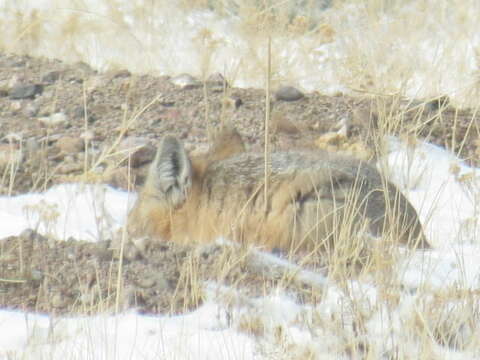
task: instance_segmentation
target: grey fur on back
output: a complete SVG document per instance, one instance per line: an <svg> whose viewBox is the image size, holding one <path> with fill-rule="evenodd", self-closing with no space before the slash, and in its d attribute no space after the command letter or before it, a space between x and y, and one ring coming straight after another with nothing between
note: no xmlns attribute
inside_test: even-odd
<svg viewBox="0 0 480 360"><path fill-rule="evenodd" d="M354 193L356 197L356 212L362 217L368 219L370 230L374 235L381 235L390 229L395 228L396 234L405 239L405 243L418 241L418 247L429 247L424 236L416 211L396 186L385 180L375 168L364 162L319 150L320 151L288 151L274 152L270 154L270 183L289 181L300 175L312 175L312 186L309 194L299 194L294 200L300 204L306 201L314 202L319 199L330 199L339 206L345 205L350 195ZM209 193L209 197L226 202L224 198L232 195L222 193L222 189L230 189L232 193L245 193L245 199L236 199L241 201L255 196L254 192L258 190L259 183L264 177L264 155L259 153L242 153L233 157L211 164L207 170L204 177L203 192ZM235 191L240 189L244 191Z"/></svg>

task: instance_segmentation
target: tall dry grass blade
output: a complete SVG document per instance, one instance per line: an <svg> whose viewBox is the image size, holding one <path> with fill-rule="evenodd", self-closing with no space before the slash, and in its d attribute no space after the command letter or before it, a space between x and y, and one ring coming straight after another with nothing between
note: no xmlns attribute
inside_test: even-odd
<svg viewBox="0 0 480 360"><path fill-rule="evenodd" d="M265 116L264 137L265 135L264 142L265 142L264 147L264 198L265 214L268 210L268 193L269 171L269 133L270 111L270 99L271 63L271 37L269 36L267 40L267 56L266 79L265 104Z"/></svg>

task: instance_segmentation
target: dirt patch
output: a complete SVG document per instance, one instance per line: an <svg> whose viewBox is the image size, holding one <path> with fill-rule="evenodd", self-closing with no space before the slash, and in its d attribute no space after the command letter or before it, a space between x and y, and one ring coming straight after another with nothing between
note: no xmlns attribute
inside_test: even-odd
<svg viewBox="0 0 480 360"><path fill-rule="evenodd" d="M109 242L91 243L73 240L62 242L52 241L32 231L27 231L18 237L10 237L1 241L0 268L0 307L52 313L94 313L100 311L111 311L115 308L117 297L119 260L114 251L109 248ZM127 307L135 307L140 311L154 313L176 311L176 302L181 302L182 306L189 303L179 297L175 300L175 294L183 290L178 282L182 266L185 260L187 249L173 244L158 244L150 251L148 260L140 259L124 260L122 272L122 293L120 299L120 309Z"/></svg>
<svg viewBox="0 0 480 360"><path fill-rule="evenodd" d="M205 246L182 245L166 242L151 241L140 249L128 243L124 248L122 264L120 266L120 250L109 241L94 243L74 240L60 241L49 239L31 230L26 230L19 236L12 236L0 241L0 308L5 308L56 314L112 312L116 310L134 309L141 313L157 314L162 313L174 314L192 310L201 304L204 299L205 282L211 281L218 285L224 285L240 289L245 296L261 296L270 292L280 283L301 302L312 301L312 288L306 284L284 279L282 271L272 272L271 265L268 271L262 271L257 259L226 246L215 245ZM120 272L122 282L117 281Z"/></svg>
<svg viewBox="0 0 480 360"><path fill-rule="evenodd" d="M100 74L83 63L67 64L55 60L0 54L0 193L11 194L45 189L56 183L83 180L94 182L99 181L123 188L143 183L148 163L152 160L158 140L167 133L183 139L188 150L203 150L214 128L226 120L234 123L249 148L258 151L263 147L263 123L265 107L265 96L262 90L224 87L217 77L205 83L195 82L190 86L179 86L175 79L145 75L133 75L124 70ZM333 150L344 150L363 158L376 155L375 136L379 133L411 133L453 150L473 164L478 165L479 118L474 111L454 109L444 98L427 102L379 97L326 96L314 91L295 101L280 101L272 94L272 128L272 148L306 147L321 146Z"/></svg>

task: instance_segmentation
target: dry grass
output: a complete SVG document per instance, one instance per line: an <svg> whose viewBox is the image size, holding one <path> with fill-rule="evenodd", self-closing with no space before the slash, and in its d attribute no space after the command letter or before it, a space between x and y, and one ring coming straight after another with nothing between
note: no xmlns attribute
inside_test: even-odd
<svg viewBox="0 0 480 360"><path fill-rule="evenodd" d="M476 115L480 90L478 45L472 45L476 54L474 67L467 63L471 49L459 59L456 54L459 50L448 45L457 42L466 47L464 38L476 30L476 17L470 14L480 12L475 1L441 1L438 7L429 2L407 2L414 10L404 12L405 2L396 0L334 1L333 9L354 8L357 13L327 11L323 13L310 12L313 0L298 13L294 2L223 1L183 0L182 5L185 10L211 8L219 14L235 14L239 19L241 33L249 37L249 48L245 49L249 62L243 58L226 69L231 75L230 84L249 78L263 85L267 73L267 105L271 88L285 81L300 83L315 69L316 62L300 62L307 74L298 75L286 65L289 61L280 55L290 40L310 35L315 41L299 41L304 57L318 47L338 40L344 55L334 61L335 81L340 81L343 88L371 99L378 126L376 144L380 152L383 136L396 132L412 139L439 119L421 120L419 115L413 125L405 126L406 112L424 108L430 103L426 100L398 111L405 96L433 99L452 89L449 95L460 105L473 107ZM234 325L239 329L263 341L272 341L283 358L314 359L327 352L348 358L376 359L382 357L393 359L436 358L443 352L463 351L479 355L480 339L478 293L464 288L417 289L414 297L402 285L400 275L392 272L398 260L406 256L390 245L391 238L374 244L362 228L352 226L353 216L342 217L341 231L335 235L335 248L328 253L328 284L318 289L310 283L302 293L304 303L321 305L307 310L310 318L291 321L313 339L307 345L293 341L285 329L292 324L270 324L256 312L243 312ZM116 42L107 48L109 55L117 47L131 53L141 52L143 59L114 57L110 64L99 62L99 68L126 67L139 72L157 71L153 58L168 69L180 72L168 59L159 57L155 49L166 44L156 35L162 32L153 21L166 4L152 2L147 9L138 7L133 10L134 28L126 22L115 1L111 1L105 14L94 13L81 1L71 1L73 12L60 3L54 16L43 10L24 13L4 5L3 10L9 16L0 19L0 29L5 35L0 41L0 50L40 55L58 48L56 56L69 61L85 60L93 63L100 55L94 50L83 52L80 46L90 34L107 32L97 40L102 44L111 40L112 32L125 43ZM204 300L204 285L199 278L199 258L192 256L181 271L179 284L172 299L172 312L193 308ZM204 80L217 64L215 57L226 44L207 29L199 34L196 46L198 64L191 66ZM99 165L117 156L117 145L144 112L156 99L124 119L117 140L99 156L89 155L88 142L85 145L84 177L89 180ZM218 283L228 277L235 279L230 285L235 290L244 279L234 270L241 266L248 266L249 249L224 253L212 267ZM19 164L15 151L23 151L12 139L7 159L0 164L2 175L0 184L7 194L12 193ZM289 290L305 271L301 267L285 267L275 275L275 287ZM429 52L418 44L429 40L428 33L447 28L436 54L418 58L418 52ZM27 211L39 211L46 230L55 219L55 212L32 208ZM117 289L116 310L120 310L121 265L110 286ZM332 312L325 310L330 303L330 287L342 295ZM299 259L300 266L317 263L316 252ZM35 183L47 183L52 172L46 167ZM96 297L96 303L88 306L104 310L103 304L112 302ZM205 119L209 119L208 94L204 86ZM460 152L464 146L453 137L450 148ZM268 112L266 117L265 152L268 159ZM329 87L332 82L316 78L314 85ZM387 335L378 340L375 329L379 325ZM238 306L230 297L225 303L227 307ZM264 46L267 36L271 36L271 49ZM298 252L286 256L298 260ZM56 28L53 32L47 31L46 24ZM367 293L371 288L375 288L376 296ZM121 248L127 239L124 231ZM90 126L85 118L85 131ZM314 345L324 340L325 346ZM51 47L43 45L47 38ZM187 300L179 305L178 298ZM447 27L452 18L457 21Z"/></svg>

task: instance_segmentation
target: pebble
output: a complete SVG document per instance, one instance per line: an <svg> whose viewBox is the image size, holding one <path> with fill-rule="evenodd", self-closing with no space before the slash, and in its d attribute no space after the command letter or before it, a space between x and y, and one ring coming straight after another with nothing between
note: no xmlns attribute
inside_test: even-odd
<svg viewBox="0 0 480 360"><path fill-rule="evenodd" d="M239 108L243 103L242 99L236 96L231 96L227 97L223 100L225 105L227 109L235 110Z"/></svg>
<svg viewBox="0 0 480 360"><path fill-rule="evenodd" d="M207 83L209 83L213 85L219 85L223 86L224 84L225 83L228 88L228 83L222 74L217 72L210 75L207 80Z"/></svg>
<svg viewBox="0 0 480 360"><path fill-rule="evenodd" d="M75 172L83 171L83 164L73 163L63 163L58 169L58 173L63 175L68 174Z"/></svg>
<svg viewBox="0 0 480 360"><path fill-rule="evenodd" d="M78 106L74 108L73 113L73 117L80 120L84 121L85 119L85 107L83 106ZM93 123L97 120L97 116L93 112L97 110L94 108L90 109L87 109L87 120L89 124Z"/></svg>
<svg viewBox="0 0 480 360"><path fill-rule="evenodd" d="M131 72L125 69L123 70L115 71L112 75L113 78L127 78L131 76Z"/></svg>
<svg viewBox="0 0 480 360"><path fill-rule="evenodd" d="M136 248L134 244L130 242L128 242L124 245L123 254L123 258L127 261L132 261L137 260L142 258L142 254L140 250ZM114 257L117 259L120 254L120 247L117 249L119 250L114 253Z"/></svg>
<svg viewBox="0 0 480 360"><path fill-rule="evenodd" d="M300 132L300 129L289 119L282 113L278 112L274 112L272 116L272 123L273 131L274 133L297 134Z"/></svg>
<svg viewBox="0 0 480 360"><path fill-rule="evenodd" d="M81 303L87 305L91 305L95 303L96 295L95 291L92 289L82 289L81 292L80 299Z"/></svg>
<svg viewBox="0 0 480 360"><path fill-rule="evenodd" d="M152 242L151 238L144 236L145 237L133 238L131 240L132 242L140 252L145 253Z"/></svg>
<svg viewBox="0 0 480 360"><path fill-rule="evenodd" d="M135 168L152 161L155 156L156 150L154 146L150 145L148 139L141 137L137 137L131 136L126 138L119 144L118 149L120 153L120 157L123 161L121 162L128 162L128 157L130 157L130 162L131 166Z"/></svg>
<svg viewBox="0 0 480 360"><path fill-rule="evenodd" d="M139 278L136 282L139 287L144 288L149 288L153 287L156 283L155 275L153 274L146 274L143 276L139 277Z"/></svg>
<svg viewBox="0 0 480 360"><path fill-rule="evenodd" d="M19 84L14 86L13 87L9 93L9 97L12 99L32 99L37 95L42 93L43 91L43 86L39 84Z"/></svg>
<svg viewBox="0 0 480 360"><path fill-rule="evenodd" d="M227 88L229 87L229 84L221 73L214 73L208 77L206 82L208 86L214 92L222 92L224 89L224 87Z"/></svg>
<svg viewBox="0 0 480 360"><path fill-rule="evenodd" d="M323 134L317 139L316 143L318 147L324 148L324 147L329 145L338 146L345 142L347 139L345 135L341 133L337 132L328 132Z"/></svg>
<svg viewBox="0 0 480 360"><path fill-rule="evenodd" d="M12 133L14 132L7 134L5 137L6 140L10 142L21 142L23 137L21 133Z"/></svg>
<svg viewBox="0 0 480 360"><path fill-rule="evenodd" d="M275 98L276 100L285 101L295 101L299 100L304 97L304 94L300 91L294 87L290 86L286 86L279 88L275 93Z"/></svg>
<svg viewBox="0 0 480 360"><path fill-rule="evenodd" d="M57 140L56 146L60 149L59 150L65 154L69 154L76 153L83 151L85 146L83 138L77 137L68 136L64 136Z"/></svg>
<svg viewBox="0 0 480 360"><path fill-rule="evenodd" d="M60 71L51 71L47 73L41 78L42 83L52 84L56 82L60 77L61 74Z"/></svg>
<svg viewBox="0 0 480 360"><path fill-rule="evenodd" d="M38 114L39 108L40 107L36 104L32 102L28 102L22 109L22 113L23 112L25 116L30 117L34 117Z"/></svg>
<svg viewBox="0 0 480 360"><path fill-rule="evenodd" d="M41 270L33 269L32 269L30 273L30 277L32 281L37 282L39 282L43 280L44 278L44 274Z"/></svg>
<svg viewBox="0 0 480 360"><path fill-rule="evenodd" d="M52 307L57 308L62 308L66 306L67 301L63 295L59 293L55 293L51 298L51 303Z"/></svg>
<svg viewBox="0 0 480 360"><path fill-rule="evenodd" d="M157 272L155 275L156 291L159 293L171 291L171 287L170 287L168 279L165 276L165 275L160 272Z"/></svg>
<svg viewBox="0 0 480 360"><path fill-rule="evenodd" d="M2 168L11 164L16 164L21 162L23 158L23 154L20 148L15 144L0 144L0 168Z"/></svg>
<svg viewBox="0 0 480 360"><path fill-rule="evenodd" d="M448 108L450 104L450 99L446 94L435 99L428 102L427 102L425 106L428 111L433 112L437 112L440 110L444 110Z"/></svg>
<svg viewBox="0 0 480 360"><path fill-rule="evenodd" d="M183 89L189 89L201 87L201 82L196 79L190 75L185 73L174 77L170 79L170 82L177 86L181 87Z"/></svg>
<svg viewBox="0 0 480 360"><path fill-rule="evenodd" d="M88 131L85 131L80 134L80 138L87 142L89 142L95 139L95 133L92 131L90 130L86 130Z"/></svg>
<svg viewBox="0 0 480 360"><path fill-rule="evenodd" d="M87 93L90 93L95 90L101 88L106 84L104 76L98 75L87 79L84 85Z"/></svg>
<svg viewBox="0 0 480 360"><path fill-rule="evenodd" d="M28 153L32 153L36 152L40 149L40 145L38 141L34 138L30 138L25 141L25 148Z"/></svg>
<svg viewBox="0 0 480 360"><path fill-rule="evenodd" d="M15 111L17 111L21 109L22 108L22 104L21 101L12 101L10 104L10 110Z"/></svg>
<svg viewBox="0 0 480 360"><path fill-rule="evenodd" d="M42 117L38 118L38 121L45 125L50 126L56 126L58 125L67 123L68 119L66 115L62 112L58 112L58 113L51 114L50 116Z"/></svg>
<svg viewBox="0 0 480 360"><path fill-rule="evenodd" d="M362 107L358 107L353 110L351 120L352 124L362 127L368 127L372 120L373 126L377 127L376 115L374 112L367 108Z"/></svg>

